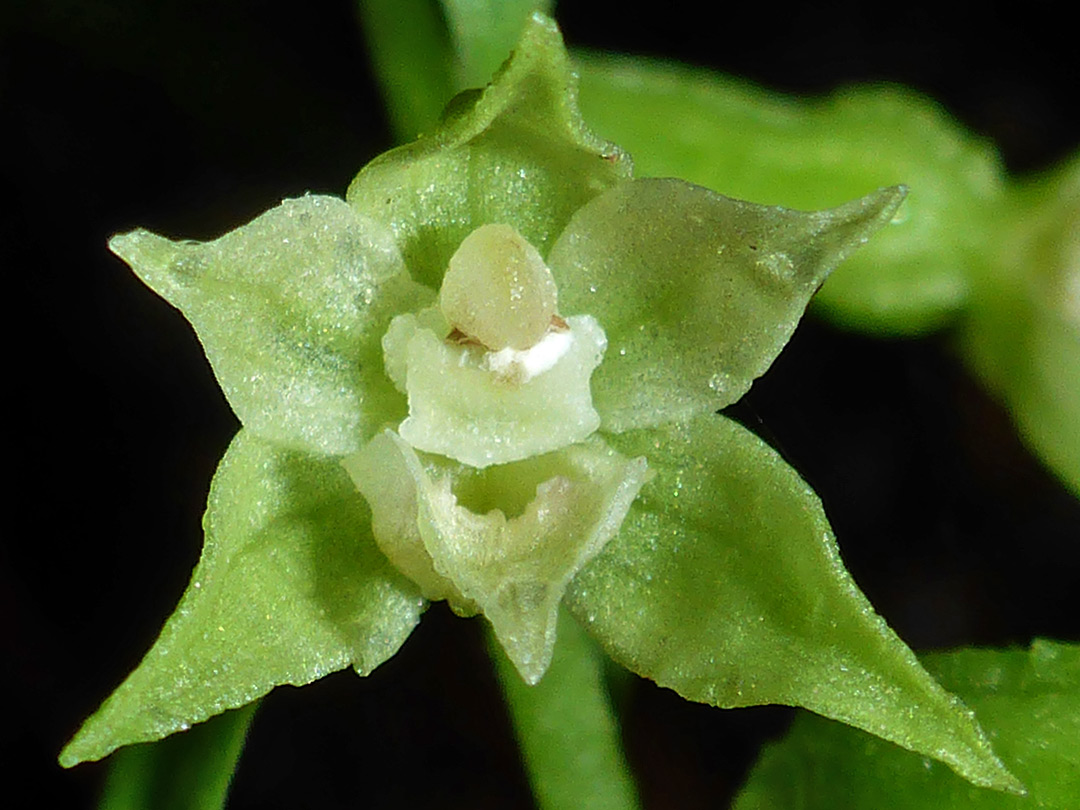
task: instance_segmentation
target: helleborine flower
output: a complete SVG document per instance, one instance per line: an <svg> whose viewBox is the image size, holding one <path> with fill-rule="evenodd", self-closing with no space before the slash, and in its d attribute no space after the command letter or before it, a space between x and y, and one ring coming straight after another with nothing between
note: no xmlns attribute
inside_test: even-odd
<svg viewBox="0 0 1080 810"><path fill-rule="evenodd" d="M910 650L877 617L843 568L820 503L799 476L753 434L715 412L738 399L779 353L826 273L892 217L904 191L887 188L831 211L808 213L752 205L673 179L632 179L629 156L586 130L577 113L574 77L555 25L539 15L529 23L518 49L486 90L457 98L439 131L378 158L358 173L344 200L317 195L287 201L243 227L209 243L176 242L141 230L116 237L110 245L151 287L188 316L243 427L223 459L210 491L204 552L186 594L147 658L88 721L61 755L64 765L104 756L120 745L159 738L265 694L277 684L304 684L348 665L366 675L400 648L430 600L446 599L462 615L482 613L526 682L537 682L550 661L562 604L618 662L692 699L727 707L775 702L805 706L935 757L982 784L1015 786L971 717L921 669Z"/></svg>

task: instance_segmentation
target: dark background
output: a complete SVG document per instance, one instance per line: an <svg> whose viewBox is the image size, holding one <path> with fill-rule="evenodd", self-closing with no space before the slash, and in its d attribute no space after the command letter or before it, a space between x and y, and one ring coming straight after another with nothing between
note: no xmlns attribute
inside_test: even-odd
<svg viewBox="0 0 1080 810"><path fill-rule="evenodd" d="M200 513L216 462L237 426L183 318L144 287L104 246L109 235L140 225L176 237L209 238L235 227L285 198L309 191L341 194L357 169L391 141L349 1L9 2L0 13L0 171L9 211L0 219L0 270L8 287L5 322L14 460L0 560L0 622L6 710L0 729L4 767L36 805L79 808L91 805L105 770L99 763L63 772L54 757L82 720L139 660L177 600L200 551ZM1076 606L1080 507L1019 444L1005 414L959 366L945 337L880 343L807 322L771 371L733 412L782 451L822 495L853 574L882 614L917 649L963 644L1026 643L1034 635L1080 638ZM972 129L993 139L1016 172L1047 166L1080 143L1075 91L1078 56L1069 30L1042 4L1028 3L1007 12L924 3L886 5L878 11L853 2L787 12L777 4L698 4L668 1L654 14L625 12L622 4L566 2L558 15L569 44L676 57L752 77L781 89L819 93L844 82L884 79L910 84L937 97ZM399 655L366 680L344 672L301 690L281 688L263 705L235 783L233 807L401 807L528 808L530 799L475 622L458 621L436 605ZM788 709L712 710L635 680L620 697L627 746L649 808L723 807L763 740L783 731Z"/></svg>

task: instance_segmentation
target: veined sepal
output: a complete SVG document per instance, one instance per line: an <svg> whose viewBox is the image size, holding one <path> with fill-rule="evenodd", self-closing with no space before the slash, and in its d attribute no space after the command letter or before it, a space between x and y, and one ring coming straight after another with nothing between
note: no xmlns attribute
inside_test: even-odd
<svg viewBox="0 0 1080 810"><path fill-rule="evenodd" d="M390 230L331 196L310 195L288 200L221 237L210 242L175 241L141 229L113 237L109 245L149 287L181 311L192 324L232 408L249 431L286 449L328 456L353 453L387 421L401 418L405 406L383 373L380 340L394 314L429 304L434 292L411 279Z"/></svg>
<svg viewBox="0 0 1080 810"><path fill-rule="evenodd" d="M794 331L810 299L829 273L891 219L907 192L903 187L885 188L827 211L803 212L730 199L705 188L674 179L639 179L617 185L578 209L545 258L558 286L560 307L570 312L589 312L601 320L611 347L592 381L593 398L606 430L615 432L681 421L720 409L738 400L772 363Z"/></svg>
<svg viewBox="0 0 1080 810"><path fill-rule="evenodd" d="M596 136L585 124L577 108L577 80L555 22L538 13L530 18L512 55L486 89L462 93L449 104L441 126L431 134L379 156L360 171L347 190L347 202L357 210L390 226L413 277L437 290L450 258L469 234L486 223L510 224L545 256L575 210L599 194L632 176L631 158L616 145Z"/></svg>

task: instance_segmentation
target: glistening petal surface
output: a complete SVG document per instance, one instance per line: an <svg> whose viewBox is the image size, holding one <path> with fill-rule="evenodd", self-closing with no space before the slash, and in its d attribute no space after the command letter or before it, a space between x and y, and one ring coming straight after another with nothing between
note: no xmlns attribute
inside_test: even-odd
<svg viewBox="0 0 1080 810"><path fill-rule="evenodd" d="M632 152L639 176L679 177L737 198L807 210L835 206L870 189L902 183L912 188L900 218L831 276L813 303L825 315L849 327L880 333L914 334L939 327L958 314L971 290L972 274L987 263L986 245L998 226L994 212L1001 202L1005 185L1002 164L990 142L974 138L933 101L901 87L886 85L845 87L823 98L794 98L774 93L740 79L689 66L610 54L577 53L583 112L595 129Z"/></svg>
<svg viewBox="0 0 1080 810"><path fill-rule="evenodd" d="M510 224L545 256L573 212L595 195L631 176L630 158L617 147L588 131L576 107L576 80L555 22L538 14L529 19L515 53L485 90L463 93L449 106L442 126L432 134L380 156L361 170L348 189L347 200L355 209L390 226L413 275L437 290L450 258L469 233L484 224Z"/></svg>
<svg viewBox="0 0 1080 810"><path fill-rule="evenodd" d="M303 685L350 665L365 675L396 652L419 620L424 603L417 588L394 569L378 549L370 535L370 513L339 463L282 450L246 431L240 431L224 457L213 482L204 524L206 540L201 560L180 603L142 663L86 722L60 756L64 767L103 757L121 745L158 739L229 709L243 706L281 684Z"/></svg>
<svg viewBox="0 0 1080 810"><path fill-rule="evenodd" d="M110 246L152 289L182 311L194 327L225 394L246 429L290 448L324 454L342 454L355 451L385 421L403 417L405 404L384 374L380 340L394 314L431 303L435 294L410 279L388 229L352 211L340 198L310 196L286 201L247 224L212 242L173 241L140 229L111 239Z"/></svg>
<svg viewBox="0 0 1080 810"><path fill-rule="evenodd" d="M945 763L977 784L1016 789L1018 784L995 756L972 714L941 688L875 612L845 570L820 503L808 485L768 446L734 421L709 414L684 424L608 437L621 453L645 453L657 477L644 487L615 540L574 579L566 599L572 612L618 662L691 700L727 707L776 703L801 706L858 727Z"/></svg>
<svg viewBox="0 0 1080 810"><path fill-rule="evenodd" d="M735 201L699 186L672 179L644 179L621 184L589 202L574 215L547 259L558 285L562 314L594 314L608 336L608 353L592 379L593 402L607 430L619 431L685 419L697 413L717 410L739 399L769 366L789 339L813 294L831 270L889 220L905 195L902 188L884 189L832 210L808 213Z"/></svg>

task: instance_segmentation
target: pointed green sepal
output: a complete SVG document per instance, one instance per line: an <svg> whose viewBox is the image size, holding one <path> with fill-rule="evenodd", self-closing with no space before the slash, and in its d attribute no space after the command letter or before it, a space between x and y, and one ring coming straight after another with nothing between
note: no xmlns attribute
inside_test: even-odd
<svg viewBox="0 0 1080 810"><path fill-rule="evenodd" d="M425 604L417 588L390 565L370 537L370 513L338 462L286 452L244 430L234 440L214 477L204 523L206 540L202 556L181 602L141 664L85 723L59 757L63 767L104 757L119 746L159 739L224 711L243 706L282 684L302 685L349 666L366 675L397 651L418 621Z"/></svg>
<svg viewBox="0 0 1080 810"><path fill-rule="evenodd" d="M448 109L445 123L434 133L376 158L358 174L348 189L347 200L355 209L392 227L413 276L437 290L450 258L468 235L483 224L510 224L544 255L575 210L597 194L631 175L630 159L619 148L589 132L577 111L576 80L555 22L537 13L530 17L514 54L486 89L458 97Z"/></svg>
<svg viewBox="0 0 1080 810"><path fill-rule="evenodd" d="M674 179L647 179L621 184L588 203L575 214L547 257L558 286L562 312L593 314L608 336L608 353L592 379L593 401L607 430L619 431L685 419L697 413L714 411L738 400L773 361L792 334L811 297L831 271L891 218L905 195L903 187L886 188L835 209L807 213L732 200L707 189Z"/></svg>
<svg viewBox="0 0 1080 810"><path fill-rule="evenodd" d="M934 681L911 652L877 615L844 568L820 503L808 485L767 445L732 420L708 414L683 424L607 437L621 453L646 453L657 474L631 508L617 538L576 577L566 597L571 611L618 662L691 700L727 707L775 703L800 706L857 727L943 762L977 784L1017 789L1018 784L996 757L973 715Z"/></svg>
<svg viewBox="0 0 1080 810"><path fill-rule="evenodd" d="M609 449L597 438L551 453L481 471L417 452L398 435L387 430L343 463L374 512L374 529L377 542L391 560L416 581L430 598L446 597L460 613L483 612L507 654L527 683L536 683L547 669L555 640L558 606L571 579L615 534L630 505L649 475L644 458L629 459Z"/></svg>
<svg viewBox="0 0 1080 810"><path fill-rule="evenodd" d="M987 240L993 239L1005 187L1003 166L991 142L973 136L935 102L908 89L892 85L845 87L823 98L795 98L770 91L743 80L696 67L613 54L574 53L581 76L582 112L599 133L616 140L634 156L638 176L679 177L737 198L807 210L832 207L874 188L904 183L912 190L896 220L833 274L813 302L820 313L848 327L876 333L917 334L941 327L960 313L972 291L973 275L988 264Z"/></svg>
<svg viewBox="0 0 1080 810"><path fill-rule="evenodd" d="M110 246L153 290L182 311L194 327L225 394L246 429L292 449L338 455L354 451L384 423L403 417L405 403L389 382L382 366L381 338L394 314L431 303L434 293L411 280L388 229L358 214L338 198L311 195L286 201L242 227L212 242L173 241L140 229L111 239Z"/></svg>

